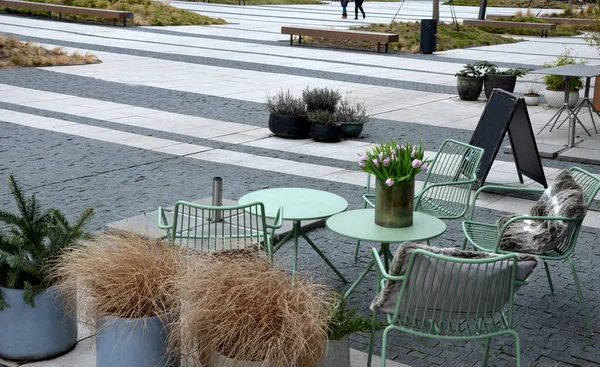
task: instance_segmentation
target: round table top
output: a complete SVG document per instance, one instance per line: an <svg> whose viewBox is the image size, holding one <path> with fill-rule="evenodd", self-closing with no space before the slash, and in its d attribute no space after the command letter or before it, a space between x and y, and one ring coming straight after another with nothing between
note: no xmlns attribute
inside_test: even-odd
<svg viewBox="0 0 600 367"><path fill-rule="evenodd" d="M341 196L325 191L303 188L274 188L256 191L242 196L238 201L240 205L256 202L262 202L265 207L265 216L271 218L275 216L280 207L283 207L283 219L297 221L319 219L326 218L346 210L348 206L348 202Z"/></svg>
<svg viewBox="0 0 600 367"><path fill-rule="evenodd" d="M445 232L446 226L443 221L433 216L419 212L413 212L413 226L402 228L390 228L377 225L374 220L375 209L359 209L337 214L329 218L326 223L327 227L334 232L348 238L364 241L383 243L396 243L412 241L418 242L434 238L439 236Z"/></svg>

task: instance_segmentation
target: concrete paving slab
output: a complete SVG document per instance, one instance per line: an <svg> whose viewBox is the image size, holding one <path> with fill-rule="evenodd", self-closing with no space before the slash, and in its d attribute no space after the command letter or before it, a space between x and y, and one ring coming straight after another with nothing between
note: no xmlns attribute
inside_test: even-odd
<svg viewBox="0 0 600 367"><path fill-rule="evenodd" d="M538 150L541 158L545 158L554 159L559 155L559 153L566 149L564 145L558 145L541 143L537 143ZM504 146L504 153L508 154L512 154L512 149L510 145Z"/></svg>
<svg viewBox="0 0 600 367"><path fill-rule="evenodd" d="M579 147L575 147L564 151L559 154L558 159L568 161L580 163L600 164L600 150L596 149L583 148Z"/></svg>

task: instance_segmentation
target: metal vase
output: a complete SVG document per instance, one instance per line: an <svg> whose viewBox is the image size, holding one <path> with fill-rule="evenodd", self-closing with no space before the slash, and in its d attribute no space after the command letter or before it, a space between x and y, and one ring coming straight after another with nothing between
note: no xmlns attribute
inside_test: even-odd
<svg viewBox="0 0 600 367"><path fill-rule="evenodd" d="M140 318L136 319L118 318L110 316L104 316L97 321L97 327L98 331L96 339L97 359L97 367L172 367L179 366L179 361L168 351L168 331L162 318L156 317Z"/></svg>
<svg viewBox="0 0 600 367"><path fill-rule="evenodd" d="M413 223L414 180L408 182L396 183L388 187L383 180L377 178L376 183L375 216L375 223L380 226L398 228L410 227Z"/></svg>
<svg viewBox="0 0 600 367"><path fill-rule="evenodd" d="M17 290L0 287L0 291L10 307L0 312L0 357L13 360L26 360L30 361L53 357L64 353L71 349L77 342L77 325L76 298L61 294L54 287L35 295L35 307L32 307L24 302L23 297L24 290Z"/></svg>

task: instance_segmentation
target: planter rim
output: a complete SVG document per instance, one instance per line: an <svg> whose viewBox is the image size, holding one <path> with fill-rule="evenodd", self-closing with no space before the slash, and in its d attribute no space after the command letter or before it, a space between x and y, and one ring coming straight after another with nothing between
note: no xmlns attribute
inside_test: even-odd
<svg viewBox="0 0 600 367"><path fill-rule="evenodd" d="M546 90L549 91L559 92L563 92L566 90L564 89L554 89L547 87L546 86ZM571 90L569 91L571 92L577 92L581 89L573 89Z"/></svg>
<svg viewBox="0 0 600 367"><path fill-rule="evenodd" d="M320 126L342 126L342 125L341 121L340 123L332 124L326 124L314 123L310 123L312 124Z"/></svg>
<svg viewBox="0 0 600 367"><path fill-rule="evenodd" d="M309 114L299 115L286 115L278 114L270 112L270 114L275 115L273 116L278 116L295 117L307 117L308 115Z"/></svg>
<svg viewBox="0 0 600 367"><path fill-rule="evenodd" d="M525 93L524 96L531 97L540 97L540 94L534 93Z"/></svg>
<svg viewBox="0 0 600 367"><path fill-rule="evenodd" d="M136 318L120 317L112 315L100 315L98 316L98 320L103 319L115 320L120 321L118 320L127 321L133 321L149 319L158 318L168 318L169 314L165 314L161 315L156 315Z"/></svg>
<svg viewBox="0 0 600 367"><path fill-rule="evenodd" d="M366 123L364 122L351 122L343 121L339 123L342 125L361 125Z"/></svg>
<svg viewBox="0 0 600 367"><path fill-rule="evenodd" d="M482 77L469 77L461 76L457 76L457 78L467 79L478 80L484 79L483 75Z"/></svg>

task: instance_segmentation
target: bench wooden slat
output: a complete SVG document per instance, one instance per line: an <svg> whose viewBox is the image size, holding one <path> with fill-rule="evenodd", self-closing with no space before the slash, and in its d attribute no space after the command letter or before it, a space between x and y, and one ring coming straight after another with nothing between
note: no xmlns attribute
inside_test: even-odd
<svg viewBox="0 0 600 367"><path fill-rule="evenodd" d="M0 0L0 6L14 8L18 8L61 13L65 13L81 15L86 15L112 19L133 19L133 12L89 8L78 7L72 6L68 6L56 4L41 3L17 0Z"/></svg>
<svg viewBox="0 0 600 367"><path fill-rule="evenodd" d="M556 24L567 24L580 25L589 26L593 25L593 19L571 18L545 17L538 17L536 18L549 23ZM507 18L510 16L504 15L486 15L486 19L495 20L501 18Z"/></svg>
<svg viewBox="0 0 600 367"><path fill-rule="evenodd" d="M342 30L318 28L296 27L290 27L282 26L281 31L282 34L297 35L316 37L330 38L354 40L372 41L384 43L395 42L399 41L399 34L393 34L370 32L347 30Z"/></svg>
<svg viewBox="0 0 600 367"><path fill-rule="evenodd" d="M518 22L501 21L485 20L470 20L466 19L463 21L463 25L480 26L484 27L507 28L533 29L546 30L556 30L556 24L546 23L540 23Z"/></svg>

